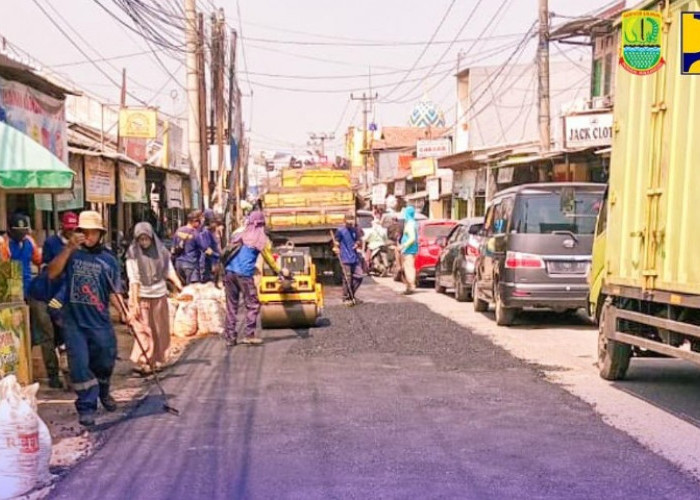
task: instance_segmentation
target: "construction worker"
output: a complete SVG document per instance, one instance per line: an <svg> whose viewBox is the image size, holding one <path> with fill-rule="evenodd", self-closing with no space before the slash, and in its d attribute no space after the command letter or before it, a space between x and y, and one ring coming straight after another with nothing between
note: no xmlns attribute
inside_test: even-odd
<svg viewBox="0 0 700 500"><path fill-rule="evenodd" d="M178 229L173 239L171 250L175 258L175 268L184 285L188 285L192 283L196 283L200 281L200 259L202 250L198 241L198 235L201 225L202 213L198 210L190 213L187 218L188 224Z"/></svg>
<svg viewBox="0 0 700 500"><path fill-rule="evenodd" d="M362 267L362 262L358 251L362 236L355 225L353 216L349 213L345 218L345 225L336 230L334 240L334 252L338 255L343 267L343 303L347 306L352 306L358 303L356 293L360 286L363 280Z"/></svg>
<svg viewBox="0 0 700 500"><path fill-rule="evenodd" d="M219 220L212 210L206 210L204 217L204 225L197 235L198 245L201 250L199 271L200 273L200 282L205 283L213 281L219 264L221 249L217 234L218 232Z"/></svg>
<svg viewBox="0 0 700 500"><path fill-rule="evenodd" d="M25 300L29 295L29 289L32 277L31 263L40 266L42 262L41 251L29 234L30 230L30 222L28 216L18 213L12 215L10 222L9 239L8 244L10 260L15 260L20 262L22 268L23 288Z"/></svg>
<svg viewBox="0 0 700 500"><path fill-rule="evenodd" d="M110 394L110 380L114 368L117 352L116 336L110 317L110 300L118 308L117 298L114 294L120 292L121 284L119 266L114 256L103 245L103 239L106 232L100 213L92 211L83 211L79 217L78 228L68 241L64 249L48 266L48 279L57 279L65 271L65 284L59 296L64 310L65 328L64 332L69 364L71 382L77 394L76 406L80 424L88 427L94 425L99 400L106 411L116 411L117 403Z"/></svg>

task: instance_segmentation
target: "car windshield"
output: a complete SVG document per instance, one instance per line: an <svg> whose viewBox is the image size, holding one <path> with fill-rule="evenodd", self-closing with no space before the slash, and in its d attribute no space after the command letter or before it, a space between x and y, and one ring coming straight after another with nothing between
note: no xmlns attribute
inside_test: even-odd
<svg viewBox="0 0 700 500"><path fill-rule="evenodd" d="M427 224L423 226L422 236L429 240L435 240L440 237L447 236L454 226L450 224Z"/></svg>
<svg viewBox="0 0 700 500"><path fill-rule="evenodd" d="M357 219L359 227L363 229L367 229L371 227L373 218L374 217L370 216L358 215Z"/></svg>
<svg viewBox="0 0 700 500"><path fill-rule="evenodd" d="M597 214L602 203L603 192L597 192L578 190L566 188L558 192L543 194L528 194L520 196L516 206L511 230L518 233L539 234L548 234L559 231L564 231L582 235L594 234Z"/></svg>

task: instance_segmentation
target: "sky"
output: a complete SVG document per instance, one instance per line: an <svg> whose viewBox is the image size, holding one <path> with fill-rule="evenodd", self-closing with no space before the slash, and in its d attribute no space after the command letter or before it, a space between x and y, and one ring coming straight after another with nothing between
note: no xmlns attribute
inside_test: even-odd
<svg viewBox="0 0 700 500"><path fill-rule="evenodd" d="M337 139L326 146L330 154L342 152L343 135L349 125L362 125L361 102L350 99L350 95L379 94L369 118L380 126L405 126L413 106L425 95L443 109L449 125L456 97L455 72L460 51L463 68L470 66L498 65L507 60L537 18L537 0L356 0L343 2L323 0L198 0L198 4L208 16L214 6L223 8L229 27L239 31L237 66L239 81L244 94L244 119L254 149L300 151L307 149L308 133L334 133ZM186 117L184 54L159 52L165 71L142 38L114 20L99 4L111 10L128 25L130 21L117 9L118 0L0 0L0 35L51 70L74 82L78 86L112 103L118 102L121 68L127 68L128 89L136 96L170 114ZM609 0L549 0L549 6L554 26L573 17L613 3ZM590 49L563 45L551 48L551 57L589 61ZM535 42L534 38L512 61L523 63L534 60ZM94 64L69 41L67 36L80 46ZM96 61L117 56L129 56L109 61ZM62 34L48 16L66 32ZM185 0L161 0L167 4Z"/></svg>

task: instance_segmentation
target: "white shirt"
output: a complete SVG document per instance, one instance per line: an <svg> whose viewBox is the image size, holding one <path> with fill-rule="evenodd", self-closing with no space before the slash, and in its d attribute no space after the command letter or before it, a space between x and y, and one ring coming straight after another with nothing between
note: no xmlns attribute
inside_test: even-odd
<svg viewBox="0 0 700 500"><path fill-rule="evenodd" d="M166 280L161 280L149 286L141 285L139 294L141 298L159 298L167 295L168 292L167 287ZM141 283L139 269L136 259L126 259L126 269L128 278L130 283ZM172 265L170 261L168 261L166 272L166 276L170 274Z"/></svg>

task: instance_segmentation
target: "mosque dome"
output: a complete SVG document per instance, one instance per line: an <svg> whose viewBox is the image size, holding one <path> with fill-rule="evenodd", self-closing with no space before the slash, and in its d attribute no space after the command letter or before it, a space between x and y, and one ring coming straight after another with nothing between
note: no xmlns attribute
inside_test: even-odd
<svg viewBox="0 0 700 500"><path fill-rule="evenodd" d="M445 127L445 122L444 113L425 95L423 99L416 104L411 113L409 119L409 123L411 127Z"/></svg>

